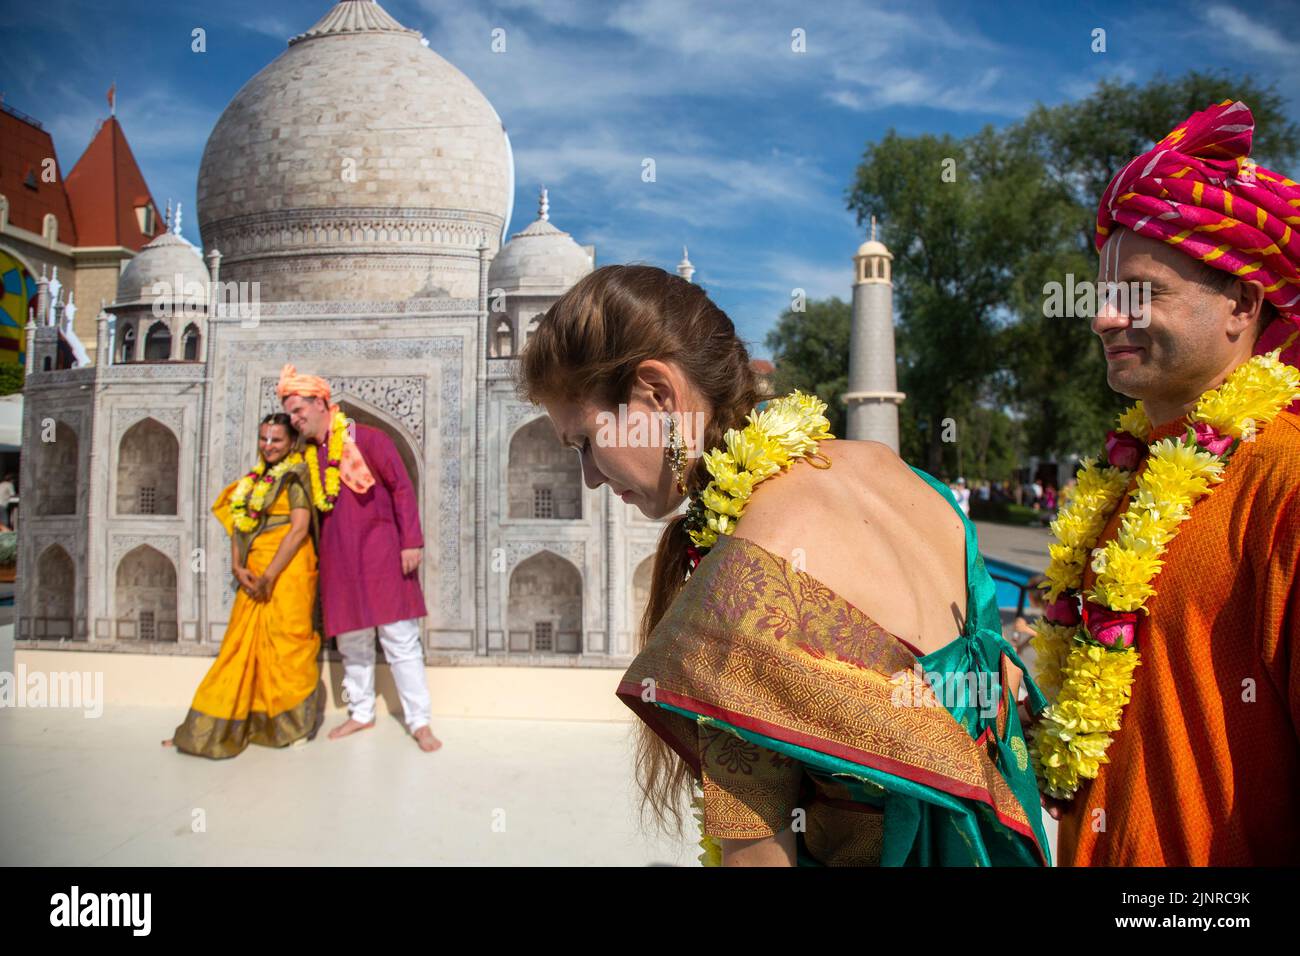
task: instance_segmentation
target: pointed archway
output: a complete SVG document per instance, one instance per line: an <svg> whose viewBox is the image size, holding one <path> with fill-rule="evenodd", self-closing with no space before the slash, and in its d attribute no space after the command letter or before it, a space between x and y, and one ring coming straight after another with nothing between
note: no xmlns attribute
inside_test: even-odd
<svg viewBox="0 0 1300 956"><path fill-rule="evenodd" d="M543 416L521 426L511 437L508 450L507 483L509 518L539 519L580 519L582 515L582 491L584 486L580 459L573 450L562 445L547 417Z"/></svg>
<svg viewBox="0 0 1300 956"><path fill-rule="evenodd" d="M117 566L115 584L115 612L117 620L117 637L146 641L176 641L178 636L177 619L177 571L170 559L149 545L139 545L123 557Z"/></svg>
<svg viewBox="0 0 1300 956"><path fill-rule="evenodd" d="M36 446L36 502L35 513L39 515L71 515L76 513L79 470L79 449L77 431L60 420L54 422L53 441L41 441Z"/></svg>
<svg viewBox="0 0 1300 956"><path fill-rule="evenodd" d="M582 653L583 589L581 573L575 565L551 551L543 550L518 563L510 576L508 613L509 651L542 653Z"/></svg>
<svg viewBox="0 0 1300 956"><path fill-rule="evenodd" d="M71 639L74 635L75 593L75 564L64 548L58 544L52 544L43 551L37 561L37 579L35 591L35 636L42 638L59 639Z"/></svg>
<svg viewBox="0 0 1300 956"><path fill-rule="evenodd" d="M179 441L171 429L152 418L145 418L128 429L123 435L116 450L117 464L116 513L122 515L177 515L179 467Z"/></svg>

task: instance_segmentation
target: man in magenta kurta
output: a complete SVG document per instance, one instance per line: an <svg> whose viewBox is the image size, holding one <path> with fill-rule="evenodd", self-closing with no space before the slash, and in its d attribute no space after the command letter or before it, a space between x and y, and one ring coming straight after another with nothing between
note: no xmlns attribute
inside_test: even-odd
<svg viewBox="0 0 1300 956"><path fill-rule="evenodd" d="M331 428L335 427L338 406L330 404L329 384L319 377L298 374L291 365L285 365L276 392L307 445L315 447L321 491L329 492L328 471L338 469L338 496L321 512L319 548L321 602L326 636L334 637L344 661L344 686L350 713L348 721L329 732L331 740L374 726L374 643L377 634L403 706L406 725L425 752L441 746L430 730L430 707L419 622L427 613L418 577L423 545L423 535L414 488L391 438L378 429L349 423L339 461L329 456Z"/></svg>
<svg viewBox="0 0 1300 956"><path fill-rule="evenodd" d="M336 636L345 632L426 616L427 612L417 575L402 573L401 551L423 548L423 537L414 488L392 440L380 430L359 424L354 426L357 447L376 481L365 494L357 494L343 484L333 510L322 514L319 547L321 597L326 636ZM327 434L317 445L322 488L327 466Z"/></svg>

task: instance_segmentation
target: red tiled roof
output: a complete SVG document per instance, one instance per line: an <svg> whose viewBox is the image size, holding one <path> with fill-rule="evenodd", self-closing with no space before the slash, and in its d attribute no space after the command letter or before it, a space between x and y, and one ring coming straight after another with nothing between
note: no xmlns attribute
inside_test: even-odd
<svg viewBox="0 0 1300 956"><path fill-rule="evenodd" d="M58 223L58 240L73 245L77 244L77 229L50 133L6 109L0 109L0 193L8 199L10 223L37 234L43 234L44 217L53 213ZM43 164L46 159L53 159L56 178L52 183L42 180Z"/></svg>
<svg viewBox="0 0 1300 956"><path fill-rule="evenodd" d="M102 124L84 153L68 175L66 187L77 225L80 244L84 246L103 246L120 245L138 251L164 230L165 225L130 149L120 125L114 117L110 117ZM147 235L141 232L135 208L149 204L154 210L154 232Z"/></svg>

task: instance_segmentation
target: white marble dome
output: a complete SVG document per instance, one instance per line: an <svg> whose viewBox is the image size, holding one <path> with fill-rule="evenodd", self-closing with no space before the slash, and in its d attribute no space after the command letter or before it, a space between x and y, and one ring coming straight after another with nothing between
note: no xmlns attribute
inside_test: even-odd
<svg viewBox="0 0 1300 956"><path fill-rule="evenodd" d="M288 48L240 89L220 117L204 149L198 180L199 221L204 247L221 251L223 281L260 281L262 301L390 300L440 294L476 299L478 292L478 244L485 237L489 255L495 254L508 223L513 193L513 162L506 130L492 105L465 75L430 49L417 31L404 27L372 0L341 0L311 29L290 39Z"/></svg>
<svg viewBox="0 0 1300 956"><path fill-rule="evenodd" d="M210 276L197 248L175 231L168 230L147 244L127 265L118 279L114 306L151 305L156 301L172 304L182 303L206 307L210 283ZM159 293L154 291L156 282L163 285ZM182 277L178 284L177 275Z"/></svg>
<svg viewBox="0 0 1300 956"><path fill-rule="evenodd" d="M491 263L488 275L489 296L497 288L506 292L528 292L562 294L593 269L592 256L568 234L555 227L549 220L549 203L547 191L542 188L538 218L521 232L515 234Z"/></svg>

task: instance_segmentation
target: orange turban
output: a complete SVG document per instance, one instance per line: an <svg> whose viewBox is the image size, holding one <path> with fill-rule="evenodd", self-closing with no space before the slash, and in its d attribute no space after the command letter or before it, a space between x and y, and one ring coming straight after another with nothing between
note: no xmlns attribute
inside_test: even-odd
<svg viewBox="0 0 1300 956"><path fill-rule="evenodd" d="M276 396L281 399L294 394L310 397L320 397L329 405L331 390L327 381L319 376L299 374L293 364L285 364L282 368L279 380L276 387Z"/></svg>
<svg viewBox="0 0 1300 956"><path fill-rule="evenodd" d="M282 399L290 395L322 398L330 408L331 418L340 411L339 405L330 403L331 390L328 382L320 376L299 374L293 364L284 364L276 389L276 396ZM338 466L341 482L357 494L363 494L375 484L374 479L349 430L345 435L341 460Z"/></svg>

